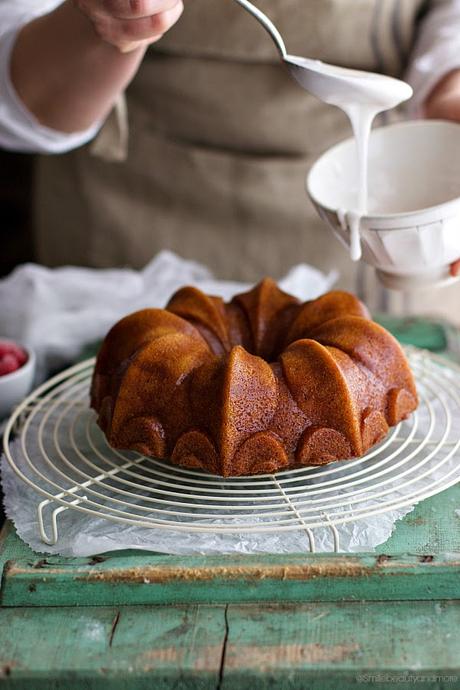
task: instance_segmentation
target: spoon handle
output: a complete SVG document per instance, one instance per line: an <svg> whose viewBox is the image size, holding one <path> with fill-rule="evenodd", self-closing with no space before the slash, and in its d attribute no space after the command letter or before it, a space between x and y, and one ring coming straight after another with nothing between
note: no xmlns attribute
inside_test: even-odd
<svg viewBox="0 0 460 690"><path fill-rule="evenodd" d="M283 38L276 27L268 17L248 0L234 0L239 4L257 19L272 38L283 60L286 56L287 52Z"/></svg>

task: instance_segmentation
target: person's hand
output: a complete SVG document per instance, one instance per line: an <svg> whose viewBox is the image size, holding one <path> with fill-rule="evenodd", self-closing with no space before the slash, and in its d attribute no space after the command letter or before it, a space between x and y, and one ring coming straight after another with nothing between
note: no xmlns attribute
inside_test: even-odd
<svg viewBox="0 0 460 690"><path fill-rule="evenodd" d="M450 273L452 277L459 277L460 275L460 259L451 264L450 269Z"/></svg>
<svg viewBox="0 0 460 690"><path fill-rule="evenodd" d="M158 40L174 25L181 15L183 10L183 0L73 0L74 5L90 20L97 34L101 39L117 48L122 52L129 52L150 44Z"/></svg>
<svg viewBox="0 0 460 690"><path fill-rule="evenodd" d="M456 69L444 76L431 92L426 101L424 107L424 116L430 119L442 119L460 122L460 69Z"/></svg>

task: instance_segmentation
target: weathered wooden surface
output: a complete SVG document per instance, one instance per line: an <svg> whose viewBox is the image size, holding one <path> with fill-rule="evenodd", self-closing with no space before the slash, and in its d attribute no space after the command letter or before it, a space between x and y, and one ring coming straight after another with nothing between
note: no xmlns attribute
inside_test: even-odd
<svg viewBox="0 0 460 690"><path fill-rule="evenodd" d="M187 557L144 555L141 562L138 555L118 556L74 560L58 558L8 561L4 567L1 601L2 606L90 606L155 604L275 602L300 601L409 600L431 600L435 591L438 599L460 599L460 553L454 554L411 556L357 555L318 555Z"/></svg>
<svg viewBox="0 0 460 690"><path fill-rule="evenodd" d="M174 688L237 690L275 688L279 690L345 690L349 687L377 688L413 688L416 680L424 688L460 688L460 604L456 602L433 602L316 603L299 605L257 606L103 607L47 609L46 615L38 608L0 609L0 629L6 631L0 651L1 688L30 688L34 690L106 690L163 690Z"/></svg>
<svg viewBox="0 0 460 690"><path fill-rule="evenodd" d="M460 483L453 487L416 505L413 511L396 523L394 532L386 542L376 548L376 552L394 555L400 553L433 554L444 552L460 552L460 511Z"/></svg>
<svg viewBox="0 0 460 690"><path fill-rule="evenodd" d="M460 605L456 603L423 602L403 603L314 604L297 607L274 607L248 611L240 607L230 607L227 613L228 631L224 675L224 687L242 690L258 687L258 679L263 675L266 687L283 688L320 688L324 690L351 686L381 688L382 684L369 677L388 674L394 679L384 686L394 687L395 675L424 675L430 673L456 677L456 687L460 687L460 636L459 627ZM449 687L448 681L442 685L439 681L430 687ZM428 630L430 641L422 639Z"/></svg>
<svg viewBox="0 0 460 690"><path fill-rule="evenodd" d="M28 687L32 690L61 688L67 690L75 688L165 690L175 686L200 689L214 688L218 686L225 632L223 608L190 607L168 608L127 607L121 610L114 608L84 608L48 609L45 616L40 609L0 609L0 629L8 631L0 650L0 687Z"/></svg>
<svg viewBox="0 0 460 690"><path fill-rule="evenodd" d="M313 602L291 604L132 606L133 590L153 592L152 583L141 582L143 566L168 562L168 557L141 553L120 553L105 559L44 559L21 542L10 525L4 533L0 567L8 561L2 585L3 598L17 597L21 606L0 606L0 688L8 690L191 690L269 690L345 690L356 687L383 690L413 688L416 684L430 690L460 688L460 579L457 566L449 570L460 554L445 555L440 548L458 551L459 521L455 511L460 505L458 487L420 505L402 521L379 555L323 557L328 568L342 568L330 592L357 578L361 586L354 585L358 601ZM122 606L89 606L88 590L82 591L74 577L76 570L102 585L96 597L121 601ZM266 584L263 578L249 584L239 581L238 563L233 560L233 578L226 582L227 597L242 590L255 592ZM58 581L63 575L67 597L73 588L76 606L39 607L39 598L60 597ZM369 582L380 581L380 597L391 592L389 581L396 581L393 596L397 599L424 596L425 600L361 601L369 592ZM100 572L123 579L134 568L134 582L128 592L121 590L122 581L109 586ZM311 562L321 563L322 557L305 555L291 557L302 573ZM187 578L169 570L170 597L182 578L185 596ZM415 555L403 558L397 555L399 544L410 545ZM37 573L37 581L28 580L29 574L15 571L22 563ZM446 577L452 600L441 600L441 586ZM422 578L401 575L405 568L422 570ZM281 568L292 561L283 557L276 563L271 556L270 567ZM363 565L382 574L368 577L358 573ZM273 588L299 583L281 579L269 586ZM175 570L185 569L191 559L179 559ZM42 581L54 567L61 572L47 582ZM203 579L203 593L209 598L209 580ZM240 565L248 566L251 559L241 559ZM214 559L217 568L222 566L222 559Z"/></svg>

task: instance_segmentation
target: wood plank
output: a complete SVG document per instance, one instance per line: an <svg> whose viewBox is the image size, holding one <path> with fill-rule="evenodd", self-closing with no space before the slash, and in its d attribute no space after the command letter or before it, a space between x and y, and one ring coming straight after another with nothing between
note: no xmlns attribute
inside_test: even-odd
<svg viewBox="0 0 460 690"><path fill-rule="evenodd" d="M36 553L19 538L12 522L7 520L0 530L0 571L3 570L4 563L8 560L12 559L31 558L37 557Z"/></svg>
<svg viewBox="0 0 460 690"><path fill-rule="evenodd" d="M201 690L212 688L219 690L334 690L352 687L374 688L413 688L416 682L429 689L460 687L460 604L456 602L369 602L323 603L255 606L109 607L4 609L0 610L0 684L6 690L162 690L174 688Z"/></svg>
<svg viewBox="0 0 460 690"><path fill-rule="evenodd" d="M88 559L68 559L56 557L11 560L5 563L1 593L1 606L91 606L155 604L170 605L185 603L238 603L295 601L388 600L460 599L460 553L455 554L386 556L371 554L342 555L338 554L312 554L300 555L179 557L144 554L140 562L138 554L119 555L114 554Z"/></svg>
<svg viewBox="0 0 460 690"><path fill-rule="evenodd" d="M0 687L5 688L24 688L36 690L93 690L170 690L173 686L198 690L214 689L218 685L226 630L224 607L189 607L171 608L113 608L99 607L47 609L45 614L41 609L0 609Z"/></svg>
<svg viewBox="0 0 460 690"><path fill-rule="evenodd" d="M413 688L416 681L424 688L460 688L460 604L456 602L413 602L365 603L361 602L275 607L229 607L227 612L228 632L222 690L255 690L259 688L275 688L279 690L334 690L352 687L367 688Z"/></svg>

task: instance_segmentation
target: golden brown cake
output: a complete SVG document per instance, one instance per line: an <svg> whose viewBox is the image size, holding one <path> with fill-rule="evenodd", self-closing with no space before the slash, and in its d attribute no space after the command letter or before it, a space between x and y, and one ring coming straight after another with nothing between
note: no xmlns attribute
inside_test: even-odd
<svg viewBox="0 0 460 690"><path fill-rule="evenodd" d="M98 421L111 446L161 458L170 458L173 463L189 468L198 468L224 476L249 475L264 472L271 473L294 466L315 465L360 456L387 434L389 428L408 416L418 404L413 376L401 347L387 331L371 320L365 306L353 295L335 290L305 304L280 290L272 280L266 279L249 292L238 295L228 304L193 287L184 287L174 295L165 309L144 309L121 320L109 332L98 355L92 384L91 405L98 413Z"/></svg>

